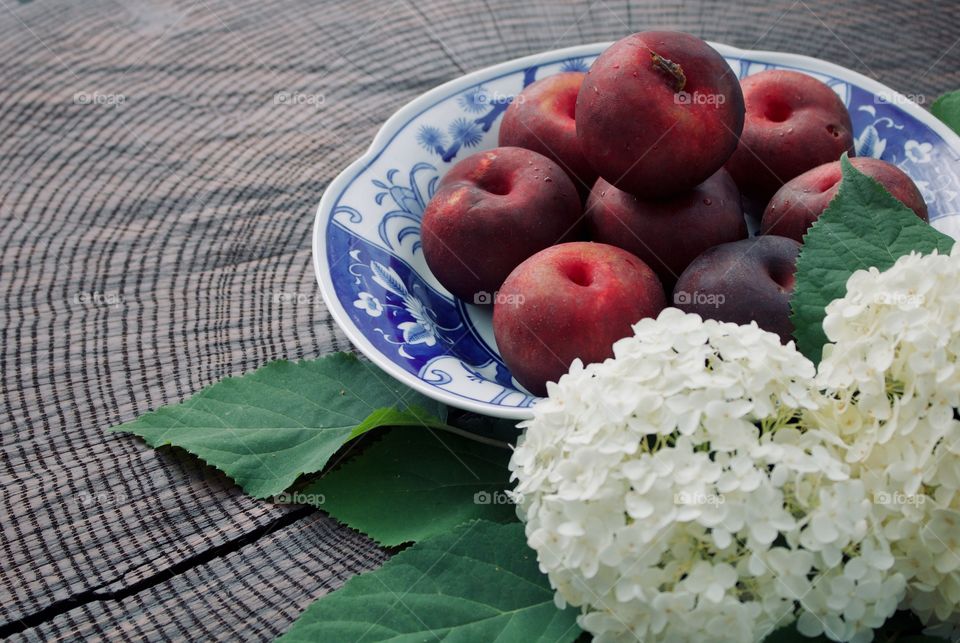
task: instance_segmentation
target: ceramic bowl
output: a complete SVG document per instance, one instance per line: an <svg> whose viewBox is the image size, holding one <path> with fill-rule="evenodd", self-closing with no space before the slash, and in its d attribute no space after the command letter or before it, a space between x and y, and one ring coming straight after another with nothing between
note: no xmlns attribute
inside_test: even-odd
<svg viewBox="0 0 960 643"><path fill-rule="evenodd" d="M529 417L536 399L516 384L500 356L492 333L491 308L457 301L437 282L425 264L420 241L421 216L441 177L457 160L478 151L495 147L501 118L512 97L533 81L562 71L584 71L610 43L600 43L541 53L506 62L457 78L421 95L391 116L379 131L368 151L333 180L318 206L313 234L314 265L322 296L334 319L354 344L377 366L415 390L455 407L494 416L519 419ZM922 108L896 92L860 74L818 59L783 53L744 50L713 43L740 77L771 68L793 69L815 76L832 87L848 106L856 137L856 155L882 158L902 168L917 183L926 200L932 225L953 236L960 236L960 138Z"/></svg>

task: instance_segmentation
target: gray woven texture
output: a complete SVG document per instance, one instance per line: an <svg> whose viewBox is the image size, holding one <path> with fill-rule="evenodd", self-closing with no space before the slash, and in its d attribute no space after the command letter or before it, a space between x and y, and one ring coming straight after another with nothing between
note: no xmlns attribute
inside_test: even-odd
<svg viewBox="0 0 960 643"><path fill-rule="evenodd" d="M0 423L0 631L28 640L115 639L268 640L285 630L302 609L354 573L379 565L386 557L370 540L315 512L249 500L224 478L181 453L151 450L130 436L104 436L104 429L272 359L309 357L351 348L317 297L308 243L314 210L326 184L365 149L383 120L417 94L467 71L528 53L617 37L650 27L680 29L733 45L815 55L860 71L908 94L928 98L960 85L960 14L955 0L936 2L618 2L416 1L286 2L197 0L0 2L0 320ZM279 103L277 92L318 97L310 101Z"/></svg>

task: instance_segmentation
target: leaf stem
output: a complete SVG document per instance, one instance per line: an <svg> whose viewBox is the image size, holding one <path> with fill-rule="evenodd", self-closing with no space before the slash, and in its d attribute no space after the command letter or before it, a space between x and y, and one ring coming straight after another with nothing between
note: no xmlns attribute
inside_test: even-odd
<svg viewBox="0 0 960 643"><path fill-rule="evenodd" d="M449 432L456 435L487 445L512 451L513 447L509 443L494 439L478 435L472 432L447 424L435 423L430 423L429 427Z"/></svg>

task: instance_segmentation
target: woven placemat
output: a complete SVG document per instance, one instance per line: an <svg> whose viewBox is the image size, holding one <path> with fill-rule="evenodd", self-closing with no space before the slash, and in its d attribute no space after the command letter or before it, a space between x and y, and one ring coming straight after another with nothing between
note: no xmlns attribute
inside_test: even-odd
<svg viewBox="0 0 960 643"><path fill-rule="evenodd" d="M249 500L227 480L180 453L153 451L129 436L104 436L103 429L273 359L309 357L351 348L320 302L312 273L309 238L315 207L327 182L363 151L384 119L414 96L462 73L520 55L616 37L647 28L681 29L727 44L816 55L859 71L928 102L945 89L960 87L960 25L955 0L912 2L650 2L384 1L314 2L179 1L85 2L0 0L0 241L2 245L0 381L3 390L0 477L0 633L30 639L269 639L283 631L309 602L386 557L372 542L318 513Z"/></svg>

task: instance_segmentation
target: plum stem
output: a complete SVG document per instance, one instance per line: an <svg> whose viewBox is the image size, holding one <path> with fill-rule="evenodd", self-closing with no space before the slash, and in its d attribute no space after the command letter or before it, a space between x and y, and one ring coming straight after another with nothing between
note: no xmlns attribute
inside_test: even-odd
<svg viewBox="0 0 960 643"><path fill-rule="evenodd" d="M681 66L677 63L663 57L656 53L651 51L651 54L654 65L663 71L671 75L675 81L676 85L675 90L677 92L683 91L686 83L686 78Z"/></svg>

